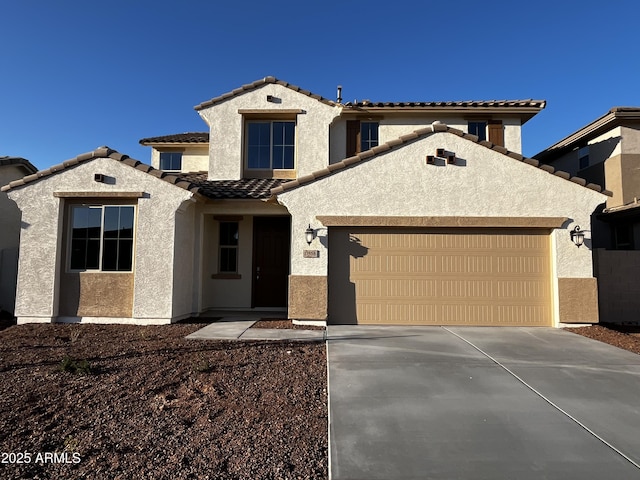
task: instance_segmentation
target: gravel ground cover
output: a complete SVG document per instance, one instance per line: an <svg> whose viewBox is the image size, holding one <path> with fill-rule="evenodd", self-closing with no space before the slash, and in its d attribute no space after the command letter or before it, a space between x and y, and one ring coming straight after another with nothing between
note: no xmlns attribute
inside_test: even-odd
<svg viewBox="0 0 640 480"><path fill-rule="evenodd" d="M325 327L309 325L299 325L293 324L292 320L284 319L262 319L253 324L252 328L275 329L289 329L312 330L324 330Z"/></svg>
<svg viewBox="0 0 640 480"><path fill-rule="evenodd" d="M190 341L183 337L203 326L195 324L152 326L38 324L14 326L0 330L0 479L327 479L327 413L325 344L321 343Z"/></svg>

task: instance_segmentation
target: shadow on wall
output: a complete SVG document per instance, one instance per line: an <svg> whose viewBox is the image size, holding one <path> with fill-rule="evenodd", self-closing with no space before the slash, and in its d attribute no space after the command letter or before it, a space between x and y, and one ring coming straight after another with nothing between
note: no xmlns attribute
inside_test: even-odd
<svg viewBox="0 0 640 480"><path fill-rule="evenodd" d="M329 281L329 324L357 324L356 291L355 284L350 280L351 266L351 258L361 258L367 255L369 249L362 245L359 238L345 230L337 230L329 235Z"/></svg>

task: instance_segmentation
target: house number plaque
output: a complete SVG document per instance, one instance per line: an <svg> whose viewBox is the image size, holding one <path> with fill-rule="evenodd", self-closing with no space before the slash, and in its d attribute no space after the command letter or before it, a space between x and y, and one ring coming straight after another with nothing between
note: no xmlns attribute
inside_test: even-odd
<svg viewBox="0 0 640 480"><path fill-rule="evenodd" d="M303 250L303 258L319 258L320 254L319 250Z"/></svg>

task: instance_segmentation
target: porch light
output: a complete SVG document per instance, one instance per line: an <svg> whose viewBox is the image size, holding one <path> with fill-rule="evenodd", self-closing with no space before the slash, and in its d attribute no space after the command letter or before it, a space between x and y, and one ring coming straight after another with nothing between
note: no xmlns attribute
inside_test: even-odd
<svg viewBox="0 0 640 480"><path fill-rule="evenodd" d="M570 230L570 237L573 243L579 248L584 242L584 233L577 224L571 232Z"/></svg>
<svg viewBox="0 0 640 480"><path fill-rule="evenodd" d="M312 242L315 236L314 231L309 224L308 228L305 231L305 238L308 245L310 245Z"/></svg>

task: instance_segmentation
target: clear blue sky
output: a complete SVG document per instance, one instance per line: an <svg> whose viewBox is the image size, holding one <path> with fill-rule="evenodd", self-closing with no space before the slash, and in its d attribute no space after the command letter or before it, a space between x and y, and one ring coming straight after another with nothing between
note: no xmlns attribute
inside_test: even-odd
<svg viewBox="0 0 640 480"><path fill-rule="evenodd" d="M0 155L24 156L41 169L104 145L149 163L150 150L137 144L140 138L190 131L206 131L206 126L192 106L270 74L329 98L335 98L336 85L342 84L344 101L364 98L376 101L414 101L516 99L547 99L547 109L526 124L523 131L523 154L532 155L607 112L613 106L640 106L640 56L637 29L640 7L636 0L621 1L565 0L525 2L510 0L475 1L383 0L358 1L352 0L293 1L137 0L82 1L76 0L0 0Z"/></svg>

